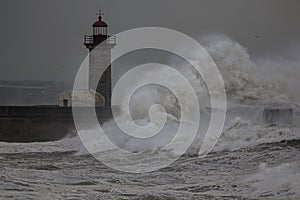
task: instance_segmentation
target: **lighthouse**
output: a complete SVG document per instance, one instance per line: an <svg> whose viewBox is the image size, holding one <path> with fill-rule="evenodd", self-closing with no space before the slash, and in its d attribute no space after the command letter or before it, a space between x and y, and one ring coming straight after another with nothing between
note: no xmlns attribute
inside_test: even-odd
<svg viewBox="0 0 300 200"><path fill-rule="evenodd" d="M93 35L86 35L84 38L84 43L85 47L89 50L89 89L94 90L103 95L105 99L105 105L110 107L111 103L111 96L112 92L111 81L111 51L116 44L116 37L109 37L108 25L104 22L102 18L103 14L102 14L101 9L98 14L98 20L92 25L92 29Z"/></svg>

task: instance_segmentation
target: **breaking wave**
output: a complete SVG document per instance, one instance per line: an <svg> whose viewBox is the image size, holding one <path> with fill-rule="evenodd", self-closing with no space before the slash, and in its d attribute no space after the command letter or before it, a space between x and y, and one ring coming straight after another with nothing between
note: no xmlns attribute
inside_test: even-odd
<svg viewBox="0 0 300 200"><path fill-rule="evenodd" d="M264 73L265 77L272 77L273 70L269 71L262 71L257 63L252 60L246 48L242 46L237 42L226 36L215 35L213 36L209 36L202 39L205 45L205 47L217 65L224 79L228 100L241 104L257 104L288 103L290 102L288 97L284 92L286 84L282 81L269 79L265 78L263 80L256 75ZM272 66L268 67L272 69Z"/></svg>
<svg viewBox="0 0 300 200"><path fill-rule="evenodd" d="M269 166L265 163L261 163L259 167L258 172L247 178L244 183L252 184L255 189L254 193L258 194L261 193L267 194L274 195L273 192L279 193L284 196L285 199L287 195L290 196L299 197L300 193L300 172L299 174L300 162L293 162L291 163L284 163L280 165L276 166Z"/></svg>
<svg viewBox="0 0 300 200"><path fill-rule="evenodd" d="M299 138L299 130L293 126L266 126L255 122L260 116L259 112L264 106L285 105L296 107L290 101L287 95L283 93L285 84L281 82L269 80L265 81L257 78L256 74L260 73L259 67L250 57L246 49L235 41L225 36L216 35L207 37L201 38L202 43L217 65L219 70L223 77L228 100L230 105L234 105L238 111L240 106L257 106L256 114L251 116L247 111L240 110L237 114L228 113L226 123L221 137L215 148L216 151L230 150L234 150L264 143L274 142ZM162 87L147 85L135 92L130 102L132 119L138 124L144 126L151 123L149 135L151 131L151 126L155 128L157 125L155 121L150 121L149 110L152 105L158 104L162 105L154 114L154 119L160 119L160 116L165 110L168 114L168 119L162 132L165 136L158 138L154 138L146 143L139 144L127 137L118 135L120 131L112 121L105 124L103 129L111 134L111 137L117 145L133 152L152 150L158 149L165 145L177 130L180 122L181 110L177 99L173 93ZM189 65L176 67L181 69L181 73L188 79L195 91L198 97L201 110L201 119L198 140L192 148L198 149L209 124L210 116L209 105L210 107L209 96L205 83L197 72ZM22 144L23 145L1 143L0 151L6 151L12 153L15 151L45 151L49 152L56 151L78 151L77 155L82 155L87 153L77 136L73 138L67 138L57 142ZM162 70L159 74L168 80L173 78ZM95 147L95 153L98 147L95 138L91 138L91 142ZM186 91L179 86L179 93L184 96ZM184 111L188 112L193 112L193 105L189 105L189 108ZM14 147L19 146L18 150L9 149L9 146ZM112 150L101 146L100 150ZM190 52L194 54L197 60L197 52ZM299 118L299 114L295 113L295 118ZM130 122L124 121L125 125ZM140 134L148 135L145 132ZM171 65L176 66L176 62ZM92 129L86 131L95 131ZM180 144L181 141L176 141ZM181 140L185 138L179 138Z"/></svg>

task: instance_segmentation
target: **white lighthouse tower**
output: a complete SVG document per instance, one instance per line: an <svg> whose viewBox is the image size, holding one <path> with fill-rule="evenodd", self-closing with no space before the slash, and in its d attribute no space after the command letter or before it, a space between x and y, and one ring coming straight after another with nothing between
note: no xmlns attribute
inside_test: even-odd
<svg viewBox="0 0 300 200"><path fill-rule="evenodd" d="M95 90L99 93L103 95L105 99L105 105L110 107L111 103L111 89L112 91L111 82L111 52L112 48L116 45L116 37L110 37L108 33L108 26L102 19L102 14L100 9L98 20L92 25L93 29L93 35L89 36L85 36L84 40L84 44L89 50L89 90ZM100 79L100 82L96 81ZM101 75L101 80L100 78Z"/></svg>

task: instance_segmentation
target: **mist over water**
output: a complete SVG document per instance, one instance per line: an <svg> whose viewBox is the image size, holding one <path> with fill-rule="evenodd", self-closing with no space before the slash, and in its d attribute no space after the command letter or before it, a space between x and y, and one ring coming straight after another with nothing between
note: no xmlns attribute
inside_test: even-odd
<svg viewBox="0 0 300 200"><path fill-rule="evenodd" d="M274 65L267 65L267 60L263 67L252 58L250 56L246 48L242 46L237 42L226 36L220 36L217 35L213 36L209 36L203 39L206 45L206 48L216 63L223 77L225 83L228 100L240 104L254 104L259 105L277 103L290 103L290 100L285 90L289 79L284 73L275 72ZM281 63L277 64L281 66Z"/></svg>
<svg viewBox="0 0 300 200"><path fill-rule="evenodd" d="M198 152L210 120L210 100L206 85L200 75L189 64L176 63L172 58L168 62L187 78L194 89L199 101L201 117L197 138L185 156L166 168L149 174L122 174L104 166L96 167L95 160L91 159L88 153L78 137L69 137L60 141L44 143L16 144L1 143L0 150L0 160L7 155L15 155L16 159L20 156L30 161L31 154L41 155L41 151L50 155L57 154L59 159L54 162L41 158L46 164L39 166L23 163L24 167L32 168L32 174L39 174L41 168L50 167L55 173L46 170L45 177L50 181L57 176L61 177L58 182L68 189L73 189L80 185L86 193L98 195L104 198L113 196L117 199L123 197L164 199L171 198L190 199L189 193L198 198L218 198L222 199L229 196L236 198L299 198L299 170L300 110L298 104L298 93L295 91L299 66L296 61L278 61L274 59L251 58L246 48L227 36L221 35L210 35L199 39L215 62L224 80L228 104L226 122L221 136L212 152L203 158L198 158ZM182 110L174 93L166 88L155 85L147 85L135 91L130 101L130 114L136 124L142 126L150 125L146 131L138 133L144 136L151 135L153 130L157 129L166 111L167 117L166 124L157 137L152 137L148 140L138 140L123 134L113 121L106 122L103 127L107 137L120 148L135 153L136 158L142 162L130 167L137 167L147 165L147 155L152 154L159 161L165 159L158 151L173 138L181 123L189 124L193 120L180 122L181 115L185 112L193 117L194 107L186 98L186 108ZM293 108L293 124L269 125L262 123L263 110L267 107ZM96 143L105 139L100 137L91 139L89 145L93 147L93 152L102 154L110 158L112 164L128 165L125 160L115 160L116 149L104 143ZM26 183L32 181L32 177L20 175L20 169L13 169L9 174L23 177L7 186L3 183L7 189L19 182ZM177 148L169 149L170 156L177 155L180 144L186 139L182 137L176 141ZM89 171L88 178L80 176L82 169L75 164L79 162ZM186 97L185 88L180 87L181 82L174 82L178 89L177 93ZM155 73L166 79L175 79L171 75L162 70ZM63 167L66 158L69 168L74 170L74 173L64 174ZM81 131L79 134L93 133L96 129ZM149 111L152 105L162 105L155 107L150 116ZM146 193L143 186L150 188L151 194ZM121 122L125 127L131 121L125 120ZM47 190L48 186L40 186L41 190ZM197 61L197 52L191 52ZM74 192L73 196L77 197L81 194ZM84 184L77 181L84 178ZM45 197L51 200L51 194ZM98 185L105 187L99 190ZM144 74L150 77L154 74ZM164 184L168 186L161 188Z"/></svg>
<svg viewBox="0 0 300 200"><path fill-rule="evenodd" d="M253 146L264 143L269 143L299 138L299 132L294 130L299 126L298 106L297 102L293 102L295 95L290 99L290 92L286 89L290 82L297 81L291 79L294 77L287 77L287 73L278 73L274 75L274 70L287 66L287 65L279 67L282 63L277 63L276 68L273 63L268 66L269 60L257 62L250 57L246 48L227 36L223 35L210 35L199 39L215 62L224 80L229 108L227 114L226 123L221 137L216 147L219 150L233 150ZM136 133L144 136L151 135L153 131L157 129L162 116L166 111L168 118L166 124L158 136L145 141L137 140L129 136L124 135L121 130L117 127L113 120L104 125L104 132L108 133L111 140L120 147L133 152L147 151L156 150L166 145L175 134L179 126L180 122L181 112L191 113L195 112L194 106L187 101L186 108L182 110L174 93L166 88L156 85L147 85L137 90L131 97L130 102L130 114L136 125L145 126L150 123L149 129L144 132ZM197 151L206 132L210 119L210 100L206 85L200 75L189 64L175 63L171 58L169 63L182 73L191 84L198 98L201 112L201 120L196 143L192 147L193 151ZM293 126L288 124L280 126L270 127L262 123L263 111L267 107L290 107L295 109ZM173 80L172 75L163 70L152 72L144 75L135 79L142 79L146 76L158 75L168 80ZM181 87L180 82L174 81L178 90L177 93L183 96L187 96L185 88ZM154 105L161 105L152 113L153 117L152 122L149 116L149 109ZM131 123L131 119L127 119L121 123L124 125ZM197 52L190 52L197 61ZM99 151L105 151L103 144L99 146ZM291 70L295 65L289 65L288 69ZM121 110L126 108L121 106ZM188 49L186 46L181 48ZM184 123L190 123L186 121Z"/></svg>

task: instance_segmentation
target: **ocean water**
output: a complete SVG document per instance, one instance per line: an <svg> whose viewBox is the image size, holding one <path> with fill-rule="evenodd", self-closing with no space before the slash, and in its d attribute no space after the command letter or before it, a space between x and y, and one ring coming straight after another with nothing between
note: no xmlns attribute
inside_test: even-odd
<svg viewBox="0 0 300 200"><path fill-rule="evenodd" d="M15 144L1 143L0 154L0 168L1 172L0 187L0 199L300 199L300 146L299 131L284 127L271 128L267 128L266 132L272 132L273 141L268 134L264 136L251 135L247 137L236 135L239 131L230 131L223 135L213 152L203 158L185 155L169 166L154 172L137 174L127 173L114 170L101 163L90 155L83 152L81 143L78 137L68 138L56 142L21 144ZM239 129L246 126L238 124L233 126ZM145 152L141 152L138 156L144 157Z"/></svg>
<svg viewBox="0 0 300 200"><path fill-rule="evenodd" d="M228 109L225 124L220 138L212 151L204 157L198 157L198 142L176 161L161 169L146 173L128 173L115 170L100 162L87 152L78 136L71 136L59 141L40 143L8 143L0 142L0 199L142 199L146 200L183 199L300 199L300 108L290 97L284 88L284 83L276 81L271 78L261 79L256 75L262 73L256 63L250 59L246 49L227 37L215 36L203 39L208 51L216 63L224 79L228 103ZM162 130L166 137L151 140L147 143L139 144L134 140L118 136L118 131L112 121L106 123L103 128L110 133L110 137L117 145L134 153L136 158L141 162L136 165L147 166L147 156L151 156L159 162L165 159L160 153L160 148L177 130L181 113L178 102L172 93L158 87L146 87L132 96L132 118L136 124L143 125L151 123L149 133L157 125L162 113L166 111L170 119L166 124L166 129ZM206 87L201 78L191 69L187 66L181 66L182 71L193 87L198 97L202 116L198 135L203 135L206 131L210 116ZM292 123L273 125L264 124L262 119L264 107L285 108L293 108L293 119ZM116 149L95 145L94 152L100 153L108 159L112 165L120 165L131 167L131 163L124 160L115 159ZM155 104L161 104L165 109L157 108L150 121L148 112L150 107ZM193 112L193 105L189 104L183 112ZM185 95L184 89L178 84L178 93ZM167 79L173 79L162 71L160 75ZM177 154L177 149L170 149L170 156ZM277 121L284 121L279 113ZM121 123L126 126L129 122L125 120ZM93 146L94 141L92 137L90 141ZM178 144L185 138L179 138ZM139 134L148 135L147 131ZM86 133L95 131L91 129Z"/></svg>

